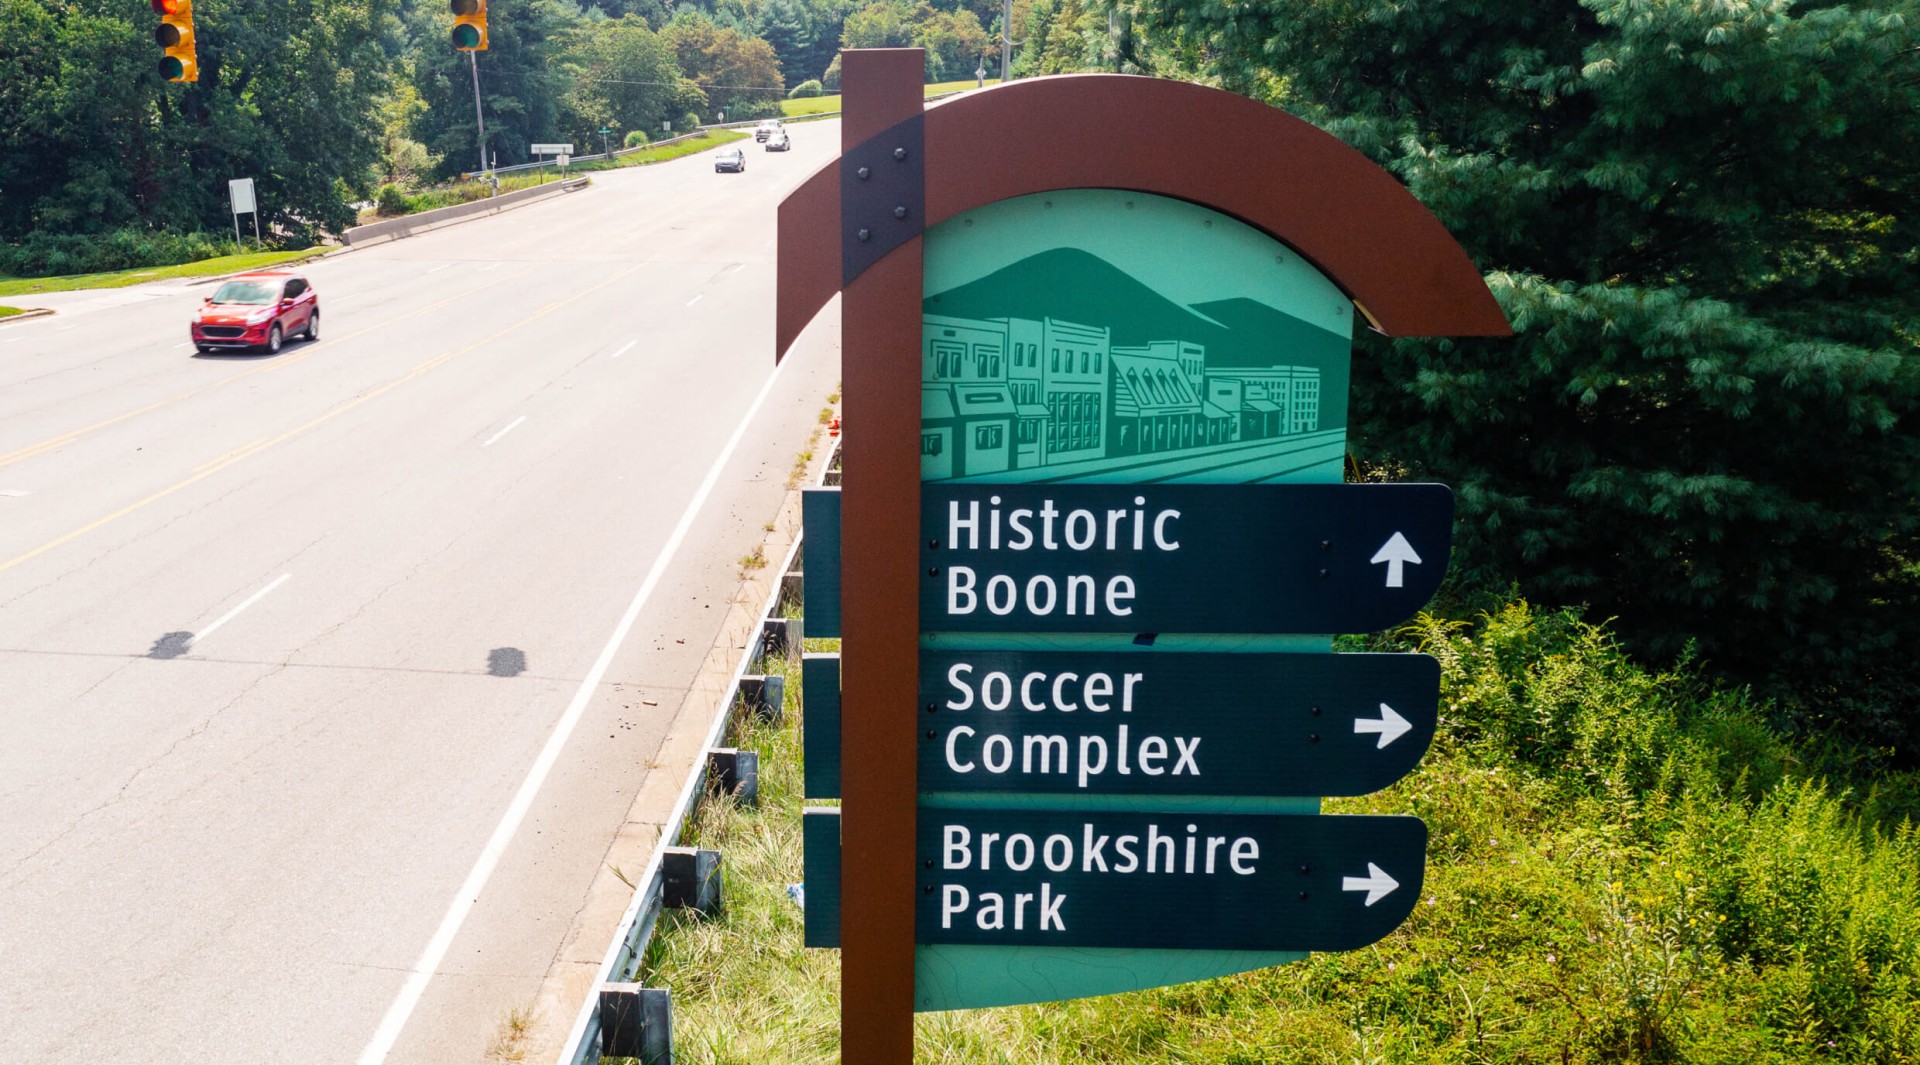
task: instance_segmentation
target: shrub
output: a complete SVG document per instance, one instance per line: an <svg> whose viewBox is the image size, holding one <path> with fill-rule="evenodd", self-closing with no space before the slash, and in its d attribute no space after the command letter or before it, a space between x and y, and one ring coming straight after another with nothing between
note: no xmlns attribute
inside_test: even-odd
<svg viewBox="0 0 1920 1065"><path fill-rule="evenodd" d="M239 252L239 248L228 234L201 232L179 233L129 227L95 235L36 233L20 245L0 245L0 274L22 277L39 277L81 274L183 264Z"/></svg>
<svg viewBox="0 0 1920 1065"><path fill-rule="evenodd" d="M649 136L645 131L636 129L627 132L623 138L623 147L628 148L642 147L650 142Z"/></svg>
<svg viewBox="0 0 1920 1065"><path fill-rule="evenodd" d="M375 208L377 213L383 216L398 216L408 212L407 198L397 184L387 182L379 187L375 195Z"/></svg>
<svg viewBox="0 0 1920 1065"><path fill-rule="evenodd" d="M825 94L825 90L821 81L816 79L801 82L787 93L787 98L794 99L818 97Z"/></svg>
<svg viewBox="0 0 1920 1065"><path fill-rule="evenodd" d="M700 124L700 117L696 113L689 111L681 116L675 127L675 133L691 133L696 131Z"/></svg>

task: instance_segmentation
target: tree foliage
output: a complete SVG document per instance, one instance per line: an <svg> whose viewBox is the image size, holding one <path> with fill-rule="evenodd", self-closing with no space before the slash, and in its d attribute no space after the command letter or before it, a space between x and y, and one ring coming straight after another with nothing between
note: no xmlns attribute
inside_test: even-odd
<svg viewBox="0 0 1920 1065"><path fill-rule="evenodd" d="M1397 3L1171 0L1131 12L1159 32L1207 41L1227 85L1271 93L1284 77L1284 102L1395 172L1484 266L1518 334L1510 340L1370 342L1356 357L1354 444L1367 462L1453 483L1460 496L1459 562L1480 581L1515 579L1538 601L1591 603L1645 650L1669 654L1688 641L1750 678L1789 677L1796 692L1879 687L1874 707L1889 726L1920 691L1911 662L1920 544L1920 285L1916 285L1920 134L1920 9L1910 0L1880 0L1849 6L1765 0L1416 0Z"/></svg>
<svg viewBox="0 0 1920 1065"><path fill-rule="evenodd" d="M387 88L390 63L382 46L393 29L393 0L230 0L196 9L200 80L181 86L162 81L156 72L151 10L138 0L99 0L87 4L10 0L0 8L0 240L14 242L36 233L89 234L128 227L227 230L227 179L254 177L265 231L307 232L317 227L337 228L352 219L341 176L360 177L376 160L381 130L374 103Z"/></svg>

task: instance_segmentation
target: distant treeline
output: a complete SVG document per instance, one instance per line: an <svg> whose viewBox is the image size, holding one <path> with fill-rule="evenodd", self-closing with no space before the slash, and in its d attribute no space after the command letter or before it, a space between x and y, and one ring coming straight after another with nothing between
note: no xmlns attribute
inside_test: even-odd
<svg viewBox="0 0 1920 1065"><path fill-rule="evenodd" d="M47 240L115 233L123 251L150 234L228 231L227 179L255 178L265 234L298 241L353 224L355 205L390 184L404 192L481 166L468 61L447 39L452 19L444 0L201 0L194 8L200 75L196 84L170 84L158 77L153 13L145 0L9 0L0 6L0 246L37 244L39 251L0 255L0 269L104 268L113 255L88 263L82 249L50 246ZM897 0L723 0L676 4L662 0L494 0L489 11L490 47L478 58L490 164L525 163L533 142L572 142L583 152L625 144L694 122L771 116L790 87L837 78L836 54L841 46L925 46L930 79L970 77L982 64L997 77L1001 7L989 0L910 4Z"/></svg>

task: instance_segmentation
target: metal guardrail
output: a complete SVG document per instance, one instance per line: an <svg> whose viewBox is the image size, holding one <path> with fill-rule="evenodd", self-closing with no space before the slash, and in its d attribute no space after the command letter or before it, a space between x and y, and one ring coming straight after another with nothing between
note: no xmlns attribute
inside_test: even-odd
<svg viewBox="0 0 1920 1065"><path fill-rule="evenodd" d="M581 1007L557 1062L561 1065L597 1065L600 1059L601 1037L600 990L610 984L626 983L636 975L663 909L665 879L663 863L667 848L677 845L682 832L704 796L708 774L705 755L720 745L742 701L742 683L763 651L770 622L786 597L783 592L804 544L804 535L797 537L781 563L780 576L754 628L755 635L743 651L702 748L702 761L693 767L662 830L610 946L596 974L594 987ZM834 456L829 456L827 467L833 466ZM837 456L838 440L832 445Z"/></svg>

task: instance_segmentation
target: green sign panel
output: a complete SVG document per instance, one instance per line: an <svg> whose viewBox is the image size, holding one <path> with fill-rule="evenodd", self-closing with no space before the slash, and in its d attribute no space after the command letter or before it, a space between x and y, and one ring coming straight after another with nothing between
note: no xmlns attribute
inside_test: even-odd
<svg viewBox="0 0 1920 1065"><path fill-rule="evenodd" d="M1431 484L1279 485L966 485L925 484L921 500L924 572L920 601L921 628L929 632L1123 632L1306 633L1379 631L1412 618L1437 589L1449 552L1453 509L1450 489Z"/></svg>
<svg viewBox="0 0 1920 1065"><path fill-rule="evenodd" d="M1415 767L1434 735L1439 682L1439 664L1429 656L1408 654L1229 654L966 651L921 651L921 702L925 724L917 768L920 791L1190 796L1361 795L1388 786Z"/></svg>
<svg viewBox="0 0 1920 1065"><path fill-rule="evenodd" d="M1379 940L1406 918L1420 894L1427 830L1418 818L1000 810L945 810L922 807L919 816L920 897L916 917L916 940L922 943L1277 950L1350 950Z"/></svg>
<svg viewBox="0 0 1920 1065"><path fill-rule="evenodd" d="M1106 994L1266 967L1379 939L1404 917L1421 879L1425 828L1410 818L1317 818L1318 795L1370 792L1407 771L1432 737L1435 698L1432 662L1417 656L1331 656L1329 632L1377 630L1411 616L1431 593L1447 557L1452 501L1444 487L1414 486L1394 496L1342 487L1353 306L1336 285L1284 245L1226 215L1175 199L1116 190L1076 189L999 201L926 232L922 346L922 680L920 761L922 874L915 971L916 1008L938 1010ZM1289 496L1277 486L1326 485L1324 496ZM1034 858L1003 853L1014 836L1032 841ZM1139 863L1128 872L1114 845L1124 839ZM967 832L976 859L945 849Z"/></svg>

